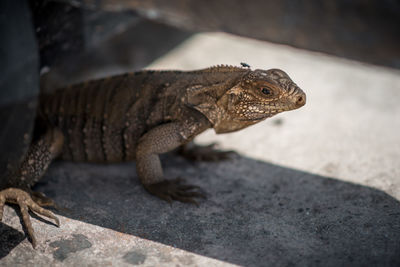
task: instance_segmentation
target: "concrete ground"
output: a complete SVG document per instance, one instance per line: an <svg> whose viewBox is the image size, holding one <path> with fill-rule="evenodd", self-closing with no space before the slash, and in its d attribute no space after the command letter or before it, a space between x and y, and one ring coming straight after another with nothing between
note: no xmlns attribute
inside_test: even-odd
<svg viewBox="0 0 400 267"><path fill-rule="evenodd" d="M200 207L179 203L168 204L147 194L138 182L134 164L101 165L60 162L53 164L37 189L52 197L62 208L56 212L61 221L60 229L36 216L32 221L40 245L34 251L26 238L14 208L7 206L0 228L0 266L78 265L85 266L131 266L228 266L232 265L257 266L400 266L400 130L400 71L367 65L283 46L215 33L196 35L153 64L149 68L195 69L223 63L237 65L244 61L254 68L282 68L307 93L307 105L299 110L282 114L240 132L216 136L211 130L205 133L196 140L204 144L217 141L222 149L233 149L240 153L228 161L217 163L192 163L170 153L162 157L166 177L186 177L188 182L201 186L208 193L208 198L200 202Z"/></svg>

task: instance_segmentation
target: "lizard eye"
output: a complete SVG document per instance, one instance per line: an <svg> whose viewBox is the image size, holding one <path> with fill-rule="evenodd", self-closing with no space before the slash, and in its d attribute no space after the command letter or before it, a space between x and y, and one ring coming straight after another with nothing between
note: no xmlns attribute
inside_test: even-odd
<svg viewBox="0 0 400 267"><path fill-rule="evenodd" d="M266 95L270 95L271 94L271 90L267 88L263 87L264 88L261 88L262 93Z"/></svg>

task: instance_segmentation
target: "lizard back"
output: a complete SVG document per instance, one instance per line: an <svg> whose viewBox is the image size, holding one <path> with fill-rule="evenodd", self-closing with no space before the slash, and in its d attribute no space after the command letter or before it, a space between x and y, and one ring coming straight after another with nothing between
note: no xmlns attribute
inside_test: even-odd
<svg viewBox="0 0 400 267"><path fill-rule="evenodd" d="M138 73L126 74L82 83L58 90L51 94L41 96L39 108L41 116L51 127L56 127L64 133L65 141L61 157L66 160L94 162L117 162L134 159L137 142L140 137L148 128L146 121L152 111L148 108L156 105L158 99L156 90L162 90L162 79L154 79L149 82L149 72L136 72ZM161 85L155 84L155 80L161 81Z"/></svg>

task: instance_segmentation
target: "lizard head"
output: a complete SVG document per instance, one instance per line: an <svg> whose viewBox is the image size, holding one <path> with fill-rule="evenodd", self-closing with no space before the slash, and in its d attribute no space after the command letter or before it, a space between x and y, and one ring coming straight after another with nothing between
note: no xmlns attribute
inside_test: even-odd
<svg viewBox="0 0 400 267"><path fill-rule="evenodd" d="M296 109L302 107L306 102L306 95L290 78L284 71L278 69L262 70L259 69L249 72L243 76L236 85L226 91L224 95L217 101L218 110L224 110L224 116L219 117L219 120L215 122L213 127L217 133L223 133L235 131L251 125L282 112Z"/></svg>

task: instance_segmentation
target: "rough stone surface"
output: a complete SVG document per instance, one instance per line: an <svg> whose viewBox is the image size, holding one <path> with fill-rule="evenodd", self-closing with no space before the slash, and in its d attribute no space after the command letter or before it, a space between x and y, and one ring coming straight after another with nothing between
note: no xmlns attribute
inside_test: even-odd
<svg viewBox="0 0 400 267"><path fill-rule="evenodd" d="M208 198L200 202L200 207L181 203L169 204L149 195L140 185L136 175L134 163L103 165L58 162L52 165L48 173L36 188L54 199L59 204L60 229L38 217L32 219L39 245L34 251L24 235L14 208L7 206L0 228L0 266L66 265L165 266L227 266L233 264L248 266L400 266L400 146L400 105L400 76L398 71L369 66L281 46L218 34L196 36L149 67L192 69L221 63L234 64L245 62L256 68L283 68L307 94L307 105L302 109L284 114L238 133L216 136L209 131L198 139L202 144L217 140L223 148L236 149L240 154L223 163L192 163L170 153L162 156L166 177L185 177L188 182L201 186L208 193Z"/></svg>

